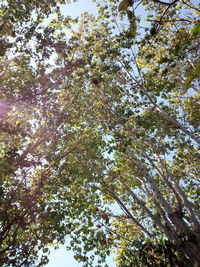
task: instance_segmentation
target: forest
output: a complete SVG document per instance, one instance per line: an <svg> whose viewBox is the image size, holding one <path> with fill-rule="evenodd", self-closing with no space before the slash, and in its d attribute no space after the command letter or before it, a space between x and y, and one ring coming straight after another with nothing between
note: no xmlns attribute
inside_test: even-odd
<svg viewBox="0 0 200 267"><path fill-rule="evenodd" d="M50 247L65 244L67 238L71 239L67 249L73 251L75 259L85 267L109 267L106 261L107 256L114 253L116 265L120 267L185 267L200 267L200 261L200 156L199 152L200 136L200 5L197 0L94 0L98 11L94 14L85 12L76 18L63 15L62 6L72 5L77 1L55 0L1 0L0 5L0 266L45 266L48 262Z"/></svg>

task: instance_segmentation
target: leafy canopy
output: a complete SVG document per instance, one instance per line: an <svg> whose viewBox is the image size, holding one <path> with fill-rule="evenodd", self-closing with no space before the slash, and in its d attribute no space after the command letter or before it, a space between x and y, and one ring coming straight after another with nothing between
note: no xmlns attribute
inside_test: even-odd
<svg viewBox="0 0 200 267"><path fill-rule="evenodd" d="M178 266L191 265L198 266L200 242L199 229L199 155L198 151L199 139L199 65L198 54L200 33L199 28L199 6L190 1L117 1L97 1L98 15L83 14L78 21L62 15L59 8L63 1L19 1L20 9L16 8L16 1L4 1L1 5L1 20L0 97L0 191L1 202L0 207L0 261L2 266L19 266L28 265L41 266L48 263L49 245L58 246L65 243L66 237L70 237L69 249L74 251L76 260L82 262L86 266L106 266L105 257L115 250L117 266ZM142 6L146 13L146 25L143 18L138 15L137 8ZM44 18L50 14L54 14L48 26L43 22Z"/></svg>

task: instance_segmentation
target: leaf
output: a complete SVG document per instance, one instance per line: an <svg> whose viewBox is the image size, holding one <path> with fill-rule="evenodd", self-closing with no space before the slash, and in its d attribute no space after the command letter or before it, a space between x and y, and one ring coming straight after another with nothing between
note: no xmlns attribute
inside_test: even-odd
<svg viewBox="0 0 200 267"><path fill-rule="evenodd" d="M0 164L0 185L3 179L4 173L4 166L1 166Z"/></svg>
<svg viewBox="0 0 200 267"><path fill-rule="evenodd" d="M195 74L198 74L196 75L200 74L200 60L198 60L195 66L195 71L194 69Z"/></svg>
<svg viewBox="0 0 200 267"><path fill-rule="evenodd" d="M192 30L192 36L195 37L200 33L200 21L198 21L194 26Z"/></svg>
<svg viewBox="0 0 200 267"><path fill-rule="evenodd" d="M185 84L186 88L190 88L192 85L192 81L197 78L197 77L200 73L200 60L198 60L196 64L194 69L194 73L187 76Z"/></svg>
<svg viewBox="0 0 200 267"><path fill-rule="evenodd" d="M133 37L137 36L136 35L137 25L136 20L135 20L131 22L130 25L130 32Z"/></svg>
<svg viewBox="0 0 200 267"><path fill-rule="evenodd" d="M181 43L179 42L178 41L175 45L175 52L178 53L181 47Z"/></svg>
<svg viewBox="0 0 200 267"><path fill-rule="evenodd" d="M170 60L166 57L164 57L160 59L159 62L160 64L168 62Z"/></svg>
<svg viewBox="0 0 200 267"><path fill-rule="evenodd" d="M192 82L196 77L196 75L192 74L188 76L185 82L185 86L186 88L190 88L192 84Z"/></svg>
<svg viewBox="0 0 200 267"><path fill-rule="evenodd" d="M125 1L124 0L120 2L118 9L119 12L124 11L126 8Z"/></svg>
<svg viewBox="0 0 200 267"><path fill-rule="evenodd" d="M135 15L134 12L130 11L132 10L127 9L127 12L126 10L128 18L130 21L135 19Z"/></svg>
<svg viewBox="0 0 200 267"><path fill-rule="evenodd" d="M118 9L119 12L125 11L128 7L132 5L132 1L128 0L124 0L120 2Z"/></svg>
<svg viewBox="0 0 200 267"><path fill-rule="evenodd" d="M150 34L153 35L155 35L157 32L156 28L154 27L153 26L150 30Z"/></svg>

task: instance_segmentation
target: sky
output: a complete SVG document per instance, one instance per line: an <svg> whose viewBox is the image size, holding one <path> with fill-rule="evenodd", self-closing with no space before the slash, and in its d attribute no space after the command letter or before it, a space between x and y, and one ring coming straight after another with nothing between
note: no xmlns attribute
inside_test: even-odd
<svg viewBox="0 0 200 267"><path fill-rule="evenodd" d="M95 14L96 12L96 7L95 3L91 0L78 0L78 1L73 3L62 6L61 10L64 15L68 15L74 17L79 16L81 13L86 12L92 13Z"/></svg>
<svg viewBox="0 0 200 267"><path fill-rule="evenodd" d="M49 263L45 266L50 267L82 267L82 263L78 263L73 257L73 252L67 251L65 250L66 245L63 245L57 250L52 249L49 258ZM107 259L107 263L109 267L115 267L116 265L113 260L114 255L112 255Z"/></svg>
<svg viewBox="0 0 200 267"><path fill-rule="evenodd" d="M51 252L49 258L49 263L45 266L50 267L82 267L82 264L77 262L73 257L73 252L67 251L66 249L67 243L66 245L62 245L59 249L55 250L52 247ZM76 2L71 4L67 4L67 5L62 7L62 13L67 16L69 15L70 16L75 17L86 11L90 13L96 13L96 10L95 3L92 2L92 0L80 0ZM112 255L107 259L107 263L109 267L115 267L116 265L113 260L114 255Z"/></svg>

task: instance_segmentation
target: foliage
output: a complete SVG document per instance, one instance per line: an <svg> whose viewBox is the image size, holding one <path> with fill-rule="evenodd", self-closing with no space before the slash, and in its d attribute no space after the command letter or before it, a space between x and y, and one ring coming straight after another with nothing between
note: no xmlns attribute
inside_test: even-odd
<svg viewBox="0 0 200 267"><path fill-rule="evenodd" d="M2 18L10 28L1 32L4 45L0 63L0 123L1 127L0 144L0 183L1 187L0 222L0 261L2 266L18 266L29 265L40 266L46 263L50 245L58 246L70 237L69 249L74 251L76 259L87 266L106 266L105 259L113 249L117 255L116 260L118 266L180 266L189 265L198 266L200 242L199 229L199 164L198 146L199 142L199 63L198 59L199 37L199 7L193 5L191 1L143 1L138 4L133 1L113 1L97 2L99 13L97 17L84 13L78 21L63 17L58 6L61 1L49 1L48 5L35 1L19 1L23 8L19 11L15 11L14 6L15 1L6 1ZM142 4L147 13L147 24L137 15L137 6ZM14 40L11 48L10 41L11 31L15 31L13 38L23 37L16 44L17 55L12 55ZM55 7L56 15L48 25L42 26L44 14L50 15ZM35 25L30 35L26 33L28 24ZM120 24L128 19L129 23L121 28ZM43 254L39 262L38 255L42 250ZM30 15L34 11L37 15L37 19ZM35 42L29 43L35 38Z"/></svg>

